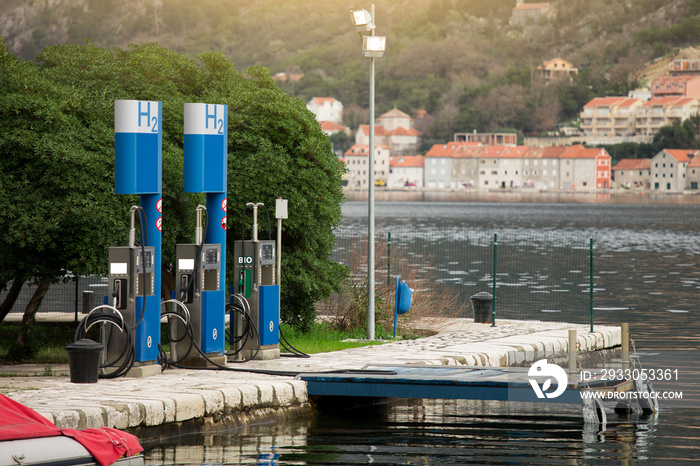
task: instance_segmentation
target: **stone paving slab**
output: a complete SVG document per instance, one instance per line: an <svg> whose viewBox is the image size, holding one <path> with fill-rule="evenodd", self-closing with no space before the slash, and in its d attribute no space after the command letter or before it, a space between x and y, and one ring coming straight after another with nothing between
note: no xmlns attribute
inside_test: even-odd
<svg viewBox="0 0 700 466"><path fill-rule="evenodd" d="M44 375L48 368L41 365L0 366L0 392L34 409L61 428L113 427L123 429L154 427L225 416L237 416L240 422L255 422L257 412L283 416L285 409L310 409L305 382L290 377L218 370L193 370L169 369L159 375L138 379L133 378L101 379L96 384L75 384L70 382L68 365L51 366L54 376ZM307 372L362 368L368 364L416 364L498 366L519 365L568 352L568 330L576 329L578 352L587 352L620 346L621 334L619 327L596 327L592 334L585 325L500 320L497 327L475 323L470 319L426 319L421 326L439 331L435 336L413 340L405 340L329 353L316 354L304 359L285 357L276 360L252 361L240 364L229 363L229 367L237 369L259 369L298 372Z"/></svg>

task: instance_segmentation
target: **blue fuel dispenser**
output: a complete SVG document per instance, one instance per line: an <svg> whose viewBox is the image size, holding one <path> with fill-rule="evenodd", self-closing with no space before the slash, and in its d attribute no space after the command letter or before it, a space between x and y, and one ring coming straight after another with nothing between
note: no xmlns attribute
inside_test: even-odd
<svg viewBox="0 0 700 466"><path fill-rule="evenodd" d="M279 342L280 290L276 275L276 244L274 240L258 240L257 209L265 205L261 203L249 203L245 206L253 209L253 228L251 240L238 240L234 242L234 293L245 300L247 307L243 312L232 313L230 323L233 346L232 356L236 360L261 359L274 359L280 357ZM253 336L248 338L248 333Z"/></svg>
<svg viewBox="0 0 700 466"><path fill-rule="evenodd" d="M142 376L160 373L161 369L157 362L160 337L160 316L162 201L162 102L154 101L116 100L115 105L115 194L140 194L141 206L131 208L131 225L128 247L109 247L109 270L108 301L115 313L120 313L125 325L124 330L118 331L111 325L103 325L104 350L103 363L113 363L118 366L128 368L125 375ZM135 217L137 213L140 226L140 245L135 244ZM133 350L133 363L124 365L127 352ZM132 343L134 348L125 348ZM103 367L103 373L109 369Z"/></svg>
<svg viewBox="0 0 700 466"><path fill-rule="evenodd" d="M171 358L187 366L209 366L226 363L225 346L225 263L227 216L227 144L228 110L227 105L196 103L185 103L184 110L184 192L206 193L206 207L197 207L197 226L194 244L178 244L176 251L176 297L188 307L193 338L186 337L182 341L171 344ZM201 214L206 210L206 226L203 230ZM190 351L186 356L182 351Z"/></svg>

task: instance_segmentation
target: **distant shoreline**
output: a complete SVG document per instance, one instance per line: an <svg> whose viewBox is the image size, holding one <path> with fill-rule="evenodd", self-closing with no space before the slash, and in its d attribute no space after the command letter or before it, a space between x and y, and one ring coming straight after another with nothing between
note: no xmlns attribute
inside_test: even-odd
<svg viewBox="0 0 700 466"><path fill-rule="evenodd" d="M589 192L565 191L549 191L509 189L480 190L474 189L396 188L383 188L377 187L375 191L375 202L495 202L570 203L632 204L700 204L700 191L686 191L678 193L659 193L648 190L628 190L618 189ZM368 201L368 192L365 190L342 188L347 201Z"/></svg>

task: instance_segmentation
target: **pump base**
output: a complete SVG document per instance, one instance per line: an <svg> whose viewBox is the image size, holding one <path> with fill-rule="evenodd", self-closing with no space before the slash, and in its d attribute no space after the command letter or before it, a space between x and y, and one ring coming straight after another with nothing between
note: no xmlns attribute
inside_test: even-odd
<svg viewBox="0 0 700 466"><path fill-rule="evenodd" d="M161 374L162 372L162 367L158 364L147 364L138 366L134 365L127 373L124 377L137 378L143 378Z"/></svg>
<svg viewBox="0 0 700 466"><path fill-rule="evenodd" d="M188 367L204 368L202 367L216 367L216 364L223 366L225 366L227 362L226 356L219 353L211 353L206 355L209 360L208 360L203 357L190 357L185 359L177 365ZM213 363L209 361L210 359Z"/></svg>
<svg viewBox="0 0 700 466"><path fill-rule="evenodd" d="M280 359L280 354L279 345L267 345L259 347L259 350L253 349L244 349L239 352L236 356L231 358L232 361L236 361L251 360L251 359L258 360L265 360Z"/></svg>

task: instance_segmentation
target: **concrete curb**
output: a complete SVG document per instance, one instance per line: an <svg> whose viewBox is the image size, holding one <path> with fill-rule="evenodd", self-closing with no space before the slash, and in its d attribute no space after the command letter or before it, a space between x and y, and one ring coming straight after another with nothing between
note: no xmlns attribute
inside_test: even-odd
<svg viewBox="0 0 700 466"><path fill-rule="evenodd" d="M16 367L0 367L0 392L36 410L59 427L79 429L108 426L130 431L169 430L179 433L188 422L197 430L254 423L273 418L307 415L313 413L305 382L288 377L266 375L244 372L177 370L168 370L159 375L141 379L123 378L110 380L102 379L97 384L74 384L69 382L67 366L54 369L63 376L20 376L22 369L29 374L43 373L36 366ZM411 364L489 366L511 366L524 365L540 359L566 355L568 351L568 330L576 328L578 353L609 349L620 345L621 333L618 327L599 327L592 334L582 325L508 321L494 328L486 325L461 322L458 331L440 333L432 337L394 342L331 353L317 354L308 359L285 358L265 361L252 361L234 366L240 368L309 372L339 369L360 369L367 364ZM15 376L6 376L15 369Z"/></svg>

